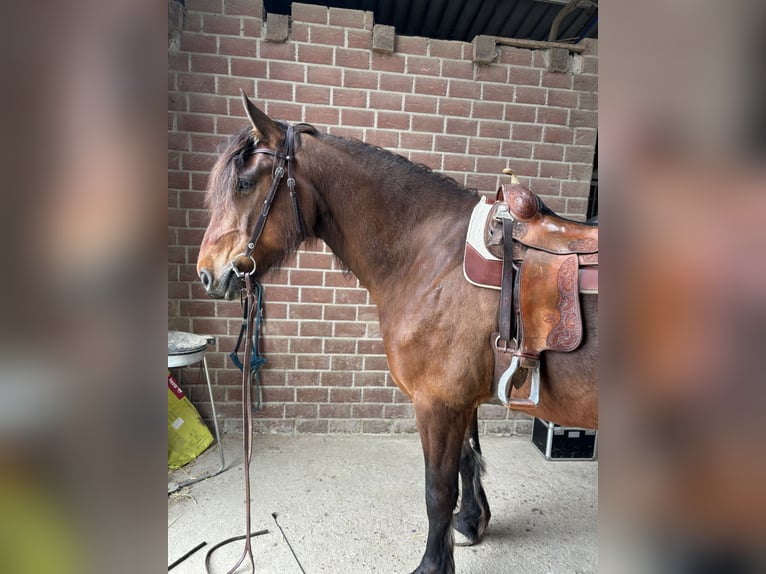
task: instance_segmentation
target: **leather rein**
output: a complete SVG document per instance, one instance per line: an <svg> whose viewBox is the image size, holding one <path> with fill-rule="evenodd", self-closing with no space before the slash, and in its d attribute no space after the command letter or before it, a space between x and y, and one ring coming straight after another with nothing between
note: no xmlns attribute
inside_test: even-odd
<svg viewBox="0 0 766 574"><path fill-rule="evenodd" d="M230 264L235 275L245 281L242 295L243 321L237 343L234 350L230 355L231 360L242 372L242 402L245 497L246 533L226 540L211 548L206 557L205 564L208 573L210 558L213 551L228 543L244 539L245 543L242 555L234 566L226 574L233 574L247 558L254 572L254 560L251 542L251 537L268 533L268 529L251 533L250 500L250 476L249 472L252 454L253 413L251 380L265 360L258 352L258 342L262 312L263 287L253 276L256 269L256 263L252 255L257 243L263 232L268 215L280 184L287 168L287 183L294 210L296 226L301 238L306 236L306 228L298 204L292 163L294 158L296 127L288 125L286 132L283 148L281 152L268 148L256 148L252 154L265 154L274 156L278 161L273 173L271 184L262 204L260 213L255 223L245 251L233 259ZM237 260L250 258L253 267L249 272L243 271L237 266ZM244 360L240 362L237 355L244 336L245 341Z"/></svg>

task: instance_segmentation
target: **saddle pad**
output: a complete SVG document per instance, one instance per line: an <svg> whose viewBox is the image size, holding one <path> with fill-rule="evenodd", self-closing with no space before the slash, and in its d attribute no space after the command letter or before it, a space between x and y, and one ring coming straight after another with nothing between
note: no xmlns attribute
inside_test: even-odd
<svg viewBox="0 0 766 574"><path fill-rule="evenodd" d="M500 290L502 274L502 259L495 256L485 247L485 233L486 223L491 211L494 206L494 202L490 202L483 196L472 212L466 239L463 268L464 274L467 281L475 286ZM598 267L579 267L579 292L585 294L598 294ZM581 262L587 262L589 255L580 255Z"/></svg>
<svg viewBox="0 0 766 574"><path fill-rule="evenodd" d="M472 212L466 239L463 269L466 280L473 285L500 290L502 271L502 259L496 257L486 249L484 237L486 222L494 203L490 203L483 196Z"/></svg>

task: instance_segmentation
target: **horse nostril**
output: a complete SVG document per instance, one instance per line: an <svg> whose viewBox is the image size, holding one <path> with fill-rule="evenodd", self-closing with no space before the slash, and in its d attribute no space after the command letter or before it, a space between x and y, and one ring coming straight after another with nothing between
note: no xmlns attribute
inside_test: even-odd
<svg viewBox="0 0 766 574"><path fill-rule="evenodd" d="M209 291L212 285L213 281L213 277L211 272L206 269L202 269L199 274L202 283L204 288Z"/></svg>

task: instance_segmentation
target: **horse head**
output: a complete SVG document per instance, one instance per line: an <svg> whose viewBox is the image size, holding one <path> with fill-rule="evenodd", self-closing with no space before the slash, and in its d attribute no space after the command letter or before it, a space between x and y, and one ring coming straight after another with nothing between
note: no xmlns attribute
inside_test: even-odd
<svg viewBox="0 0 766 574"><path fill-rule="evenodd" d="M292 128L275 122L255 106L243 92L242 97L246 113L251 125L232 136L215 163L209 179L206 201L210 219L201 244L197 264L197 272L206 291L211 297L233 299L239 295L245 273L259 277L270 268L280 263L307 236L303 213L314 211L309 207L301 209L294 172L298 163L294 157L299 132L312 132L313 128L304 124Z"/></svg>

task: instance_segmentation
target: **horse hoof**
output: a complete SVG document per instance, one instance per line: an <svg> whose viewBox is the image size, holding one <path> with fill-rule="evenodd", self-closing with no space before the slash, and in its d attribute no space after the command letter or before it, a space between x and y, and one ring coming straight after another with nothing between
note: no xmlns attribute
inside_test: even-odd
<svg viewBox="0 0 766 574"><path fill-rule="evenodd" d="M471 539L467 536L460 532L455 528L453 532L454 536L454 542L455 546L471 546L475 545L477 541Z"/></svg>
<svg viewBox="0 0 766 574"><path fill-rule="evenodd" d="M472 546L480 543L487 525L486 522L478 524L464 520L457 514L453 526L453 537L455 546Z"/></svg>

